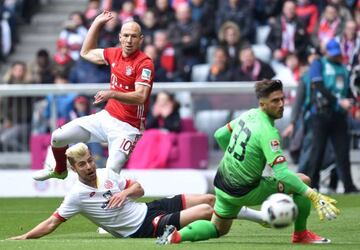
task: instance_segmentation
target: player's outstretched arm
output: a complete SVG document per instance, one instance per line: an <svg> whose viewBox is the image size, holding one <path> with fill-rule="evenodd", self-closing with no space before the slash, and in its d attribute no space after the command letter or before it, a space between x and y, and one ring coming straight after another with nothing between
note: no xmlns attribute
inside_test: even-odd
<svg viewBox="0 0 360 250"><path fill-rule="evenodd" d="M40 238L54 231L63 221L52 215L52 216L42 222L28 232L22 235L16 236L10 238L8 239L15 240L20 240L33 239Z"/></svg>
<svg viewBox="0 0 360 250"><path fill-rule="evenodd" d="M103 56L103 49L101 49L97 48L97 42L100 30L106 22L107 22L113 18L114 18L112 15L110 11L105 11L96 17L89 29L85 39L82 46L80 53L81 57L93 63L100 64L104 64L106 63Z"/></svg>

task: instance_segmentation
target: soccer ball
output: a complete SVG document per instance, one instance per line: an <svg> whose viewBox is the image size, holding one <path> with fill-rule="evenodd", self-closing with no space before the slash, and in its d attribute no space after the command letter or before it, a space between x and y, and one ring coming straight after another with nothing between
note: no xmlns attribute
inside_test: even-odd
<svg viewBox="0 0 360 250"><path fill-rule="evenodd" d="M292 224L295 220L298 214L298 209L296 205L291 197L285 194L281 193L276 193L268 197L263 203L261 207L262 212L265 220L271 227L276 228L283 228L288 226Z"/></svg>

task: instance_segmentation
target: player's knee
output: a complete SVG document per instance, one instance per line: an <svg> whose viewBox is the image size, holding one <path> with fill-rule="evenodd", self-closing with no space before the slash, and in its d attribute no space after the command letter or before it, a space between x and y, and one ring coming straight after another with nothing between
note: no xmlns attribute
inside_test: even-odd
<svg viewBox="0 0 360 250"><path fill-rule="evenodd" d="M214 211L212 206L208 204L202 204L198 206L201 206L201 218L203 219L210 220Z"/></svg>
<svg viewBox="0 0 360 250"><path fill-rule="evenodd" d="M62 132L62 130L58 128L54 131L53 132L51 138L51 145L55 147L62 147L66 146L66 144L63 139Z"/></svg>
<svg viewBox="0 0 360 250"><path fill-rule="evenodd" d="M204 203L208 204L212 207L213 207L215 203L215 199L216 199L214 195L210 194L205 194L207 195L203 195L205 196L204 199L205 200Z"/></svg>
<svg viewBox="0 0 360 250"><path fill-rule="evenodd" d="M311 185L311 178L308 176L304 174L300 173L298 173L298 175L303 182L309 186Z"/></svg>
<svg viewBox="0 0 360 250"><path fill-rule="evenodd" d="M123 154L119 154L115 157L110 159L110 157L107 162L106 168L110 169L116 173L120 173L120 172L122 168L125 164L127 162L128 158L126 154L122 153Z"/></svg>

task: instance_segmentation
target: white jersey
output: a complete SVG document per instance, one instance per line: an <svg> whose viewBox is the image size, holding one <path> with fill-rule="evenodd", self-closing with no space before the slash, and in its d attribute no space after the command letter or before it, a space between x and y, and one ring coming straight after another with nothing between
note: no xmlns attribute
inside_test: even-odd
<svg viewBox="0 0 360 250"><path fill-rule="evenodd" d="M98 188L89 187L78 180L69 193L65 197L61 205L53 215L64 221L79 213L83 215L90 220L116 237L126 237L136 232L142 224L145 218L147 211L147 207L145 203L138 203L128 199L123 203L121 207L110 209L106 208L109 198L113 195L122 191L127 187L128 181L121 176L108 169L97 169L97 180Z"/></svg>

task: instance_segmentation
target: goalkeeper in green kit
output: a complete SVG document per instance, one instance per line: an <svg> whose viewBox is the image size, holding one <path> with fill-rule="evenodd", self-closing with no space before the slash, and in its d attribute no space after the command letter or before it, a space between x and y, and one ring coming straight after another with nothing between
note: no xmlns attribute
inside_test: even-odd
<svg viewBox="0 0 360 250"><path fill-rule="evenodd" d="M312 202L321 220L325 218L329 220L335 219L339 211L334 205L336 201L309 188L310 179L302 174L296 174L288 169L288 165L280 145L280 135L273 122L282 117L284 109L284 98L282 82L278 80L264 80L255 83L255 90L259 103L259 108L249 110L216 131L214 136L221 148L225 153L219 165L214 181L216 200L211 221L199 220L192 223L178 231L174 226L168 226L161 237L157 239L157 244L173 244L185 241L199 241L217 237L227 234L231 227L233 219L247 219L264 224L262 213L247 207L261 204L270 194L282 192L288 194L292 194L299 211L298 216L294 224L294 232L292 238L292 243L330 243L330 240L313 233L307 229L307 219L310 213ZM274 173L274 177L263 177L262 173L266 165L270 166Z"/></svg>

